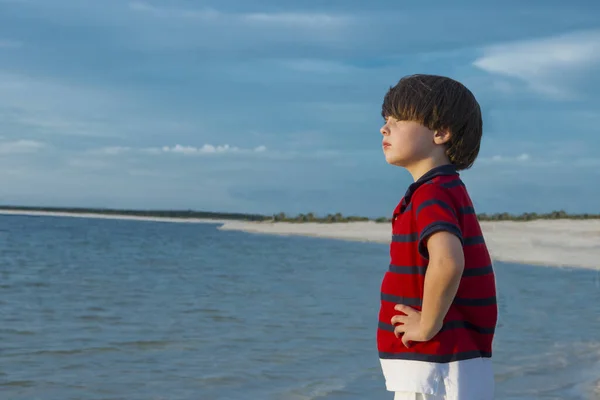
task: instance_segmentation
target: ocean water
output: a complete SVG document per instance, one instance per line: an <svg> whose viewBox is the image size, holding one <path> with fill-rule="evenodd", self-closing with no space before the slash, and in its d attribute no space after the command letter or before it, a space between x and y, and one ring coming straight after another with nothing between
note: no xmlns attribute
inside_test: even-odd
<svg viewBox="0 0 600 400"><path fill-rule="evenodd" d="M380 282L388 263L387 246L311 238L267 236L216 230L217 225L50 217L0 216L0 400L125 399L129 400L268 399L390 399L394 396L386 392L378 363L375 341ZM497 399L600 399L593 389L600 376L600 272L496 263L501 321L496 335L494 354Z"/></svg>

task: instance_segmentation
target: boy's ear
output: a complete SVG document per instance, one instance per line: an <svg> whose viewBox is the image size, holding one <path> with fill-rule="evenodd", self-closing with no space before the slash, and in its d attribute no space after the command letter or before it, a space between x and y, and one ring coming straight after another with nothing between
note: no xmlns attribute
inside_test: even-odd
<svg viewBox="0 0 600 400"><path fill-rule="evenodd" d="M437 144L445 144L449 142L452 136L449 130L438 130L434 131L434 143Z"/></svg>

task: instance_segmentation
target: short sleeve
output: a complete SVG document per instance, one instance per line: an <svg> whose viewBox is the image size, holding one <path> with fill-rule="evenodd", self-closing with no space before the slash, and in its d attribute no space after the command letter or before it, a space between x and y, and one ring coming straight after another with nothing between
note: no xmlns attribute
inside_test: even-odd
<svg viewBox="0 0 600 400"><path fill-rule="evenodd" d="M427 248L427 240L433 234L440 231L446 231L457 236L462 243L464 243L461 229L458 218L457 210L451 197L446 190L434 184L426 184L419 188L415 193L413 197L413 210L415 217L418 236L418 246L419 252L424 258L429 259L429 254Z"/></svg>

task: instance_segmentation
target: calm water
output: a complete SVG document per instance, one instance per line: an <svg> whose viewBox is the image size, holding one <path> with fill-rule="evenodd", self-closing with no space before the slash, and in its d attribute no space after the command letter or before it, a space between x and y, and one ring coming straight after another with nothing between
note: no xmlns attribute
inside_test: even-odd
<svg viewBox="0 0 600 400"><path fill-rule="evenodd" d="M297 237L280 237L216 231L216 225L202 225L49 217L0 216L0 399L7 400L128 399L190 399L392 399L384 387L374 346L380 280L387 267L387 246ZM495 343L495 362L498 399L595 399L592 388L600 376L600 274L595 271L549 268L497 263L501 325Z"/></svg>

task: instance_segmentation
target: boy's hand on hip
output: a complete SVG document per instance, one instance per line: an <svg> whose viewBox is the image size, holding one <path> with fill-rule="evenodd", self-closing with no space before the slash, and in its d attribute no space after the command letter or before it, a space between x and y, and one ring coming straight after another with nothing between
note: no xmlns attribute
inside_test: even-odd
<svg viewBox="0 0 600 400"><path fill-rule="evenodd" d="M395 326L394 333L398 339L402 334L402 342L408 349L410 346L410 342L424 342L430 340L438 332L441 327L436 330L436 332L427 332L423 327L421 323L421 312L409 306L399 304L395 306L395 310L402 312L407 315L396 315L391 318L392 325L400 324Z"/></svg>

